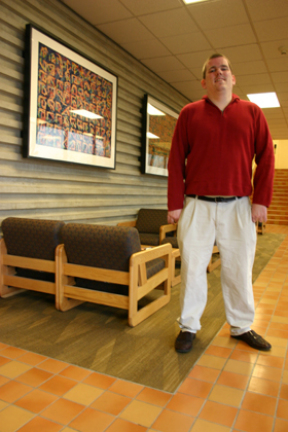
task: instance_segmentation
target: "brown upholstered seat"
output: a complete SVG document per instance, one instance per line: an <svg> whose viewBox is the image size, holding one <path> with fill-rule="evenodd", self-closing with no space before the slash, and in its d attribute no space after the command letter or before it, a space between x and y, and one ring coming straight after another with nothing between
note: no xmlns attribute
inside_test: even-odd
<svg viewBox="0 0 288 432"><path fill-rule="evenodd" d="M161 244L162 240L165 236L163 231L163 227L167 225L167 210L161 209L157 209L141 208L138 213L136 221L122 222L117 225L120 226L135 226L139 233L140 241L142 245L156 246Z"/></svg>
<svg viewBox="0 0 288 432"><path fill-rule="evenodd" d="M55 281L56 267L56 250L60 242L61 230L65 223L59 221L31 219L10 217L3 220L2 225L3 238L1 240L0 265L0 271L2 275L0 289L0 297L8 296L22 289L26 289L48 293L55 295L56 285Z"/></svg>
<svg viewBox="0 0 288 432"><path fill-rule="evenodd" d="M56 307L63 311L70 309L85 301L121 308L128 310L130 326L134 326L163 306L170 300L170 283L171 245L165 245L142 251L138 232L135 228L127 227L119 227L70 223L64 226L62 232L62 239L64 244L60 246L59 261L59 283L57 287L57 298ZM141 309L138 307L139 300L157 288L162 288L162 294Z"/></svg>

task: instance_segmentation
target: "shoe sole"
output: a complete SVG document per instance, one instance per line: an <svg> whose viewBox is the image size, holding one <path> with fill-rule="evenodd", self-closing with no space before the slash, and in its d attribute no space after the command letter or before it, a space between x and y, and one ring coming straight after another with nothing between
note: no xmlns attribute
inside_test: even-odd
<svg viewBox="0 0 288 432"><path fill-rule="evenodd" d="M186 349L179 349L181 348L177 349L175 346L175 351L179 353L188 353L192 350L193 346L190 347L192 348Z"/></svg>
<svg viewBox="0 0 288 432"><path fill-rule="evenodd" d="M189 353L192 349L192 348L188 350L179 350L175 349L177 353Z"/></svg>

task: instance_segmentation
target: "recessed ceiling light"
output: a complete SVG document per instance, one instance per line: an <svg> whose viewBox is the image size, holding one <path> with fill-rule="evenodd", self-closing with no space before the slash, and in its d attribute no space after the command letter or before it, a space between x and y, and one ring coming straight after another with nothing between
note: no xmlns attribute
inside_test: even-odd
<svg viewBox="0 0 288 432"><path fill-rule="evenodd" d="M183 0L184 3L187 4L195 3L200 2L209 1L207 0Z"/></svg>
<svg viewBox="0 0 288 432"><path fill-rule="evenodd" d="M280 107L280 105L279 101L275 92L269 92L267 93L266 93L247 94L247 96L251 102L253 102L259 106L261 108L269 108Z"/></svg>
<svg viewBox="0 0 288 432"><path fill-rule="evenodd" d="M103 117L97 114L91 112L84 109L81 109L77 110L70 110L70 112L74 113L81 116L92 119L98 119L103 118Z"/></svg>

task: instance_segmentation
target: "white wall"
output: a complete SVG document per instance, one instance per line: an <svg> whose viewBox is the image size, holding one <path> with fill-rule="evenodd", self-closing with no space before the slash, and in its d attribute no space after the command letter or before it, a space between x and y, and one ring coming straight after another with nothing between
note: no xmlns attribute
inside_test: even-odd
<svg viewBox="0 0 288 432"><path fill-rule="evenodd" d="M275 169L288 169L288 140L273 140L273 142L275 147L276 144L276 150L274 146L274 148L275 158Z"/></svg>

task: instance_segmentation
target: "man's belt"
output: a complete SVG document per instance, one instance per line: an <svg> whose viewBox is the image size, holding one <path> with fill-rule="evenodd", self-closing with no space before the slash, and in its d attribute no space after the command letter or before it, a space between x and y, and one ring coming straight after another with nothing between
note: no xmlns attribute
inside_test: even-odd
<svg viewBox="0 0 288 432"><path fill-rule="evenodd" d="M187 197L197 198L200 200L211 202L229 202L237 199L243 198L241 197L234 196L232 197L213 197L201 196L193 194L189 194L191 195L187 195Z"/></svg>

